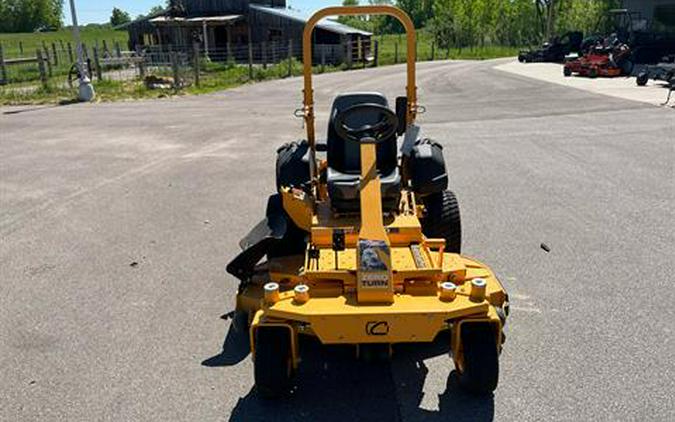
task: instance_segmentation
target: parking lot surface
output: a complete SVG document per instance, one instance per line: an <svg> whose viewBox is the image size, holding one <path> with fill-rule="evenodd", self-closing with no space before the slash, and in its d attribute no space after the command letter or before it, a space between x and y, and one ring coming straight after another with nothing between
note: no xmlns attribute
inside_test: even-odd
<svg viewBox="0 0 675 422"><path fill-rule="evenodd" d="M499 388L492 397L472 398L459 392L444 337L432 345L398 347L393 362L373 365L355 362L347 351L306 344L299 388L288 400L266 403L256 397L245 335L233 330L227 315L233 309L237 283L223 269L238 250L237 242L262 218L267 197L273 191L275 150L279 145L303 137L302 122L291 116L301 102L300 78L246 86L213 95L138 102L0 109L0 421L232 420L323 421L343 420L448 421L675 420L674 266L675 238L675 112L670 109L593 93L494 69L510 61L433 62L419 65L419 99L428 111L419 118L425 135L441 142L464 217L464 252L491 265L506 285L512 301ZM404 66L323 75L316 79L319 131L324 133L331 98L345 91L382 90L392 99L405 91Z"/></svg>

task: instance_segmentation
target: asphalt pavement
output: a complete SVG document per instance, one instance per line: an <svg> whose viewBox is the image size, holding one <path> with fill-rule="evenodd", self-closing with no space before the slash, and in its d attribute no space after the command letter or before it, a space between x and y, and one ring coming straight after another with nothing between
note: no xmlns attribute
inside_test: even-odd
<svg viewBox="0 0 675 422"><path fill-rule="evenodd" d="M246 336L233 328L228 315L233 309L237 283L223 269L238 250L237 243L263 215L266 198L274 190L274 161L278 145L303 137L302 122L292 116L301 103L301 80L296 78L242 87L212 95L151 101L0 109L0 421L217 421L335 421L339 420L446 421L675 420L674 264L675 238L675 110L605 96L493 69L507 60L481 62L434 62L419 65L419 99L428 111L419 118L425 135L442 143L462 212L466 253L491 265L511 293L512 304L499 388L492 397L474 398L459 392L444 337L432 345L397 347L394 362L374 365L354 362L347 350L306 343L298 390L285 401L265 403L256 397ZM316 79L319 133L324 133L331 97L345 91L382 90L392 99L405 92L404 66L323 75Z"/></svg>

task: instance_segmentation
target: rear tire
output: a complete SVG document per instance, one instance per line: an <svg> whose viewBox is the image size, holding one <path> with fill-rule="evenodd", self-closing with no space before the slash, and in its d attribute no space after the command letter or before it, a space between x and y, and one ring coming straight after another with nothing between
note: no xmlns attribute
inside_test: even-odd
<svg viewBox="0 0 675 422"><path fill-rule="evenodd" d="M636 81L637 85L640 86L646 86L648 82L649 78L649 74L646 72L642 72L637 76Z"/></svg>
<svg viewBox="0 0 675 422"><path fill-rule="evenodd" d="M256 330L254 365L254 373L256 389L259 395L266 399L272 399L280 397L290 392L292 385L292 378L293 372L291 346L291 341L288 329L277 327L261 327Z"/></svg>
<svg viewBox="0 0 675 422"><path fill-rule="evenodd" d="M566 67L563 68L563 73L565 77L570 77L572 76L572 72L570 68Z"/></svg>
<svg viewBox="0 0 675 422"><path fill-rule="evenodd" d="M472 394L481 395L488 395L495 391L498 385L499 375L499 354L495 335L494 328L491 324L481 323L467 323L462 326L461 338L463 347L464 365L463 369L459 375L460 386L466 391Z"/></svg>
<svg viewBox="0 0 675 422"><path fill-rule="evenodd" d="M288 216L288 226L287 231L283 238L279 243L272 246L267 253L267 259L269 260L277 258L282 258L297 255L302 255L306 251L307 239L308 234L304 231L296 226Z"/></svg>
<svg viewBox="0 0 675 422"><path fill-rule="evenodd" d="M309 144L304 140L299 142L293 142L286 144L279 148L277 152L276 175L277 188L280 193L282 187L302 189L309 185L310 179L310 174L309 161L305 159L309 151Z"/></svg>
<svg viewBox="0 0 675 422"><path fill-rule="evenodd" d="M287 228L282 240L273 243L267 251L267 258L270 259L304 254L306 247L307 233L295 225L291 218L287 214L283 207L283 200L280 193L272 196L268 202L266 214L268 218L272 215L279 214L283 214L286 220Z"/></svg>
<svg viewBox="0 0 675 422"><path fill-rule="evenodd" d="M427 213L422 223L423 232L427 237L432 238L445 239L446 243L446 252L461 254L461 242L462 238L460 210L456 196L452 191L447 190L427 196L423 200Z"/></svg>

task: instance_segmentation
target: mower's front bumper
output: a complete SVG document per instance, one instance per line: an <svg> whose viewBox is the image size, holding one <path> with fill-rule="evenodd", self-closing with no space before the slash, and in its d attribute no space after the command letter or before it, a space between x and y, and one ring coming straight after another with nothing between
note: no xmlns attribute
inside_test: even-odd
<svg viewBox="0 0 675 422"><path fill-rule="evenodd" d="M252 331L263 325L287 325L294 333L314 335L324 344L342 344L432 342L439 332L448 329L453 321L469 318L482 320L501 325L497 312L486 300L475 302L470 299L468 292L463 292L460 288L454 300L447 302L440 300L438 296L415 296L404 294L397 294L393 303L389 304L371 305L358 304L354 293L335 297L316 297L303 304L297 303L291 294L281 294L281 300L273 305L266 305L255 313L251 326Z"/></svg>

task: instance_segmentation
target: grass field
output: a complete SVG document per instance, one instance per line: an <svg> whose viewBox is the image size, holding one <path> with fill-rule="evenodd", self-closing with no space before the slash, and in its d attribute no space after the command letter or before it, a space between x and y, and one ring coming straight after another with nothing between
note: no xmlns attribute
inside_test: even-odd
<svg viewBox="0 0 675 422"><path fill-rule="evenodd" d="M3 49L4 60L9 60L19 58L36 58L38 48L44 56L49 58L49 74L55 77L60 77L63 83L76 57L76 52L71 31L65 29L57 32L0 34L0 44ZM115 31L109 28L103 28L95 26L85 26L81 32L82 41L90 55L94 46L98 45L102 49L104 43L112 53L117 42L122 50L128 49L128 35L126 31ZM39 71L36 63L7 65L6 74L10 85L14 86L28 82L34 82L39 81Z"/></svg>
<svg viewBox="0 0 675 422"><path fill-rule="evenodd" d="M34 57L37 48L43 48L43 43L50 49L53 42L58 49L62 49L62 42L64 46L69 42L73 43L72 31L64 29L57 32L0 34L0 43L3 47L5 58ZM95 45L97 40L101 45L104 39L111 49L115 42L119 42L122 49L127 49L128 35L127 31L115 31L109 28L89 27L83 27L81 31L82 42L89 46ZM23 56L21 53L21 47L23 47Z"/></svg>
<svg viewBox="0 0 675 422"><path fill-rule="evenodd" d="M483 60L496 58L517 56L521 47L499 46L481 46L458 48L454 47L449 49L439 47L434 41L433 37L428 33L424 31L419 31L417 47L418 51L417 60L421 61L451 59L458 60ZM389 35L382 35L374 37L379 41L379 47L380 63L384 65L395 63L401 63L405 61L407 56L407 43L405 35L391 34ZM398 61L396 52L398 49Z"/></svg>

